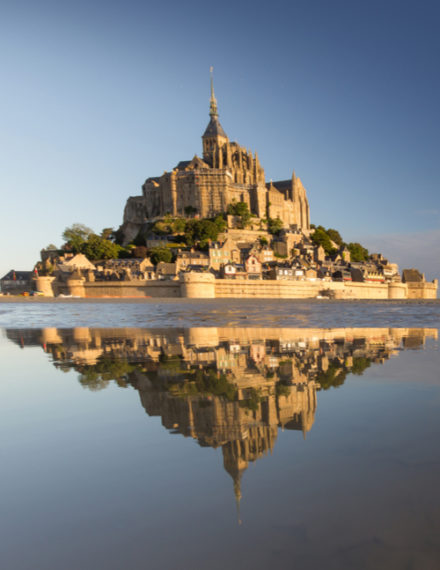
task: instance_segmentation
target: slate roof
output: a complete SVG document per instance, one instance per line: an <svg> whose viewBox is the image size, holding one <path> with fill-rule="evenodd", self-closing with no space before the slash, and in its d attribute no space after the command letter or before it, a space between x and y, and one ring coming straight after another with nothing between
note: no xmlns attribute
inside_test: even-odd
<svg viewBox="0 0 440 570"><path fill-rule="evenodd" d="M176 275L176 264L174 263L159 262L156 268L156 272L160 273L163 275Z"/></svg>
<svg viewBox="0 0 440 570"><path fill-rule="evenodd" d="M220 136L227 138L227 136L222 127L219 121L216 117L212 117L203 135L203 137L207 137Z"/></svg>
<svg viewBox="0 0 440 570"><path fill-rule="evenodd" d="M271 185L273 186L280 191L284 192L282 191L290 190L292 185L292 181L293 180L289 179L287 180L273 181L266 184L266 187L269 189Z"/></svg>
<svg viewBox="0 0 440 570"><path fill-rule="evenodd" d="M177 164L176 168L179 170L183 170L193 161L189 160L185 160L187 161L181 161Z"/></svg>
<svg viewBox="0 0 440 570"><path fill-rule="evenodd" d="M402 281L403 283L414 282L423 282L423 275L416 269L404 269L402 273Z"/></svg>
<svg viewBox="0 0 440 570"><path fill-rule="evenodd" d="M20 271L10 270L5 276L1 278L1 281L6 280L13 280L13 275L15 272L15 276L17 281L30 280L32 277L34 272L32 271Z"/></svg>

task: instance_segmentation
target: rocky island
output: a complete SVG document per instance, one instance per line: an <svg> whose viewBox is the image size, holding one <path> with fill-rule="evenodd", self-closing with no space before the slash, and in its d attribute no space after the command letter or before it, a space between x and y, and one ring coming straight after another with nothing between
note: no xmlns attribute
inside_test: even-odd
<svg viewBox="0 0 440 570"><path fill-rule="evenodd" d="M202 136L203 156L181 161L169 172L145 180L141 195L128 198L119 230L107 228L99 235L79 223L67 228L63 235L65 242L60 250L52 245L41 251L41 260L22 285L24 291L32 281L33 288L46 296L67 295L86 297L293 298L377 299L436 299L438 281L428 282L417 269L404 269L401 274L397 265L378 253L370 254L360 243L345 243L337 230L310 224L310 212L306 189L294 171L290 180L268 181L257 155L229 139L221 125L211 76L211 94L208 126ZM13 271L2 279L2 291L18 289Z"/></svg>

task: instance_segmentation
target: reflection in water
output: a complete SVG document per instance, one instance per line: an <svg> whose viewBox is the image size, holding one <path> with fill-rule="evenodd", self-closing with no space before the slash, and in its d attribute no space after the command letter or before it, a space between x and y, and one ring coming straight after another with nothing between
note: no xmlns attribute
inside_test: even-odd
<svg viewBox="0 0 440 570"><path fill-rule="evenodd" d="M437 329L255 329L241 328L141 329L51 329L36 330L7 330L8 338L22 346L41 345L52 357L55 366L64 370L75 369L83 386L91 390L103 390L112 380L122 387L131 385L139 392L141 403L149 416L160 416L165 428L197 440L201 446L222 447L224 469L232 479L238 509L241 497L241 477L247 466L272 450L276 440L278 428L301 431L304 437L313 426L317 404L316 391L341 386L349 374L361 375L371 364L381 364L402 349L422 347L427 337L437 338Z"/></svg>

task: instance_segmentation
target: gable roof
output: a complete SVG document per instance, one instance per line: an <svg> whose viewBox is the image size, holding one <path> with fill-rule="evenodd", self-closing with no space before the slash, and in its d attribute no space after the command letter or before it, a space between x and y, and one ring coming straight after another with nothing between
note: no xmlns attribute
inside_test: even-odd
<svg viewBox="0 0 440 570"><path fill-rule="evenodd" d="M71 271L78 269L95 269L95 265L89 261L85 255L80 253L81 254L77 254L67 261L64 261L59 267L64 270Z"/></svg>

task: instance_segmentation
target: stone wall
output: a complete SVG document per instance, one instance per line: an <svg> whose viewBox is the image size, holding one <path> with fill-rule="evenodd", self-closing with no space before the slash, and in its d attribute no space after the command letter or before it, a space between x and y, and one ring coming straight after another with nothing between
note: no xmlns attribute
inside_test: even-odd
<svg viewBox="0 0 440 570"><path fill-rule="evenodd" d="M438 280L434 280L433 282L426 282L416 283L410 282L406 284L408 288L408 292L407 299L437 299Z"/></svg>
<svg viewBox="0 0 440 570"><path fill-rule="evenodd" d="M389 299L389 284L345 283L340 282L300 281L250 280L230 279L224 279L215 281L215 298L289 298L296 299L315 298L324 290L329 290L333 292L336 299ZM400 292L406 294L405 285ZM406 297L393 297L397 299Z"/></svg>
<svg viewBox="0 0 440 570"><path fill-rule="evenodd" d="M137 281L109 282L96 282L84 284L85 294L86 297L158 297L176 298L181 296L180 281Z"/></svg>
<svg viewBox="0 0 440 570"><path fill-rule="evenodd" d="M183 274L180 280L168 281L164 280L152 281L119 281L87 282L81 278L68 280L65 284L58 283L51 278L40 278L38 285L47 297L62 294L91 298L108 297L116 297L209 298L248 298L311 299L330 292L335 299L348 300L366 299L377 300L400 299L435 299L437 295L437 282L412 284L396 283L355 283L312 281L291 281L232 279L215 279L211 273L194 273ZM42 279L46 280L43 287Z"/></svg>

